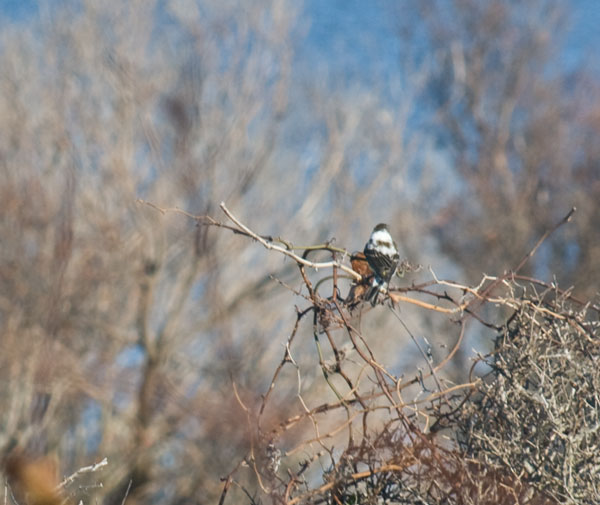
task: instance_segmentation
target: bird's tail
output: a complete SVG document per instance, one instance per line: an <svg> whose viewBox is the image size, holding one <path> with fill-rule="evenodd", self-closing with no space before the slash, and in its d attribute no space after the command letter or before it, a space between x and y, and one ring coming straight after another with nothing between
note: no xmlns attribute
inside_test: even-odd
<svg viewBox="0 0 600 505"><path fill-rule="evenodd" d="M370 302L372 306L376 306L378 299L378 295L382 292L387 292L387 283L381 283L375 278L374 278L370 287L365 296L365 299Z"/></svg>
<svg viewBox="0 0 600 505"><path fill-rule="evenodd" d="M379 288L376 286L371 286L367 292L365 296L365 300L370 301L371 305L374 306L377 304L377 300L379 291Z"/></svg>

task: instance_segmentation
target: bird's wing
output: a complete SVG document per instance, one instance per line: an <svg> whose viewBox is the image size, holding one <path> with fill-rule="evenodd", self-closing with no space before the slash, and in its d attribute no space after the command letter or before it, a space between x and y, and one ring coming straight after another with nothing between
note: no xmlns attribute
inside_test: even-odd
<svg viewBox="0 0 600 505"><path fill-rule="evenodd" d="M385 278L386 283L392 275L393 275L399 260L399 255L397 252L392 256L382 254L375 249L365 247L364 253L369 263L374 271L381 273Z"/></svg>

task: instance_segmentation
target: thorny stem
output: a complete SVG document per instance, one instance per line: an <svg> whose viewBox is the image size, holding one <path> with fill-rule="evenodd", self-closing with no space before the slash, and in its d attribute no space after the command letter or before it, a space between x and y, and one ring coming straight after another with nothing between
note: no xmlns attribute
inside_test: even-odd
<svg viewBox="0 0 600 505"><path fill-rule="evenodd" d="M237 479L244 462L250 463L258 484L265 494L277 490L277 499L288 505L327 500L327 495L336 503L342 502L337 493L352 482L368 481L377 475L403 475L407 468L417 469L419 465L432 464L451 482L454 478L452 463L442 459L454 454L436 440L437 433L446 426L446 420L457 415L470 398L469 391L480 389L481 379L469 376L469 381L444 387L438 375L454 358L462 345L468 321L476 321L498 333L508 328L486 320L477 311L482 304L489 304L515 311L522 309L532 312L531 327L539 328L544 318L571 325L591 342L595 340L592 327L574 316L572 312L562 311L539 297L529 300L514 295L515 278L559 292L562 299L571 299L571 294L537 280L519 276L518 272L553 232L572 218L574 208L559 222L544 234L512 270L500 276L484 276L477 287L438 278L431 268L432 280L408 287L392 288L388 294L395 304L408 304L441 317L460 315L458 334L451 349L436 366L396 311L391 311L405 329L427 363L428 373L418 373L410 380L396 377L378 361L362 331L353 326L352 319L363 311L361 300L344 300L338 285L341 270L354 281L354 288L364 287L362 276L343 263L350 256L346 250L327 243L296 248L288 239L260 235L242 222L221 202L221 209L233 225L222 223L209 216L195 216L178 209L162 209L147 202L142 202L164 213L175 212L194 219L201 225L221 227L258 242L267 249L285 255L297 263L304 288L300 291L280 283L310 303L304 310L296 309L296 320L286 342L283 355L254 415L251 406L244 404L234 388L239 403L246 414L247 429L257 431L250 436L251 447L248 455L237 463L225 478L219 504L223 505L232 483L247 492ZM285 433L295 442L285 454L288 458L304 452L307 456L294 473L292 461L287 469L288 480L270 475L260 463L259 440L266 433L261 425L263 415L280 381L281 372L287 362L294 363L298 377L298 398L302 406L301 413L293 413L268 430L270 440L283 445ZM310 407L310 397L302 393L301 365L292 358L292 346L297 345L302 319L309 312L313 312L312 331L323 376L339 401ZM349 392L343 396L332 383L319 334L327 335L326 343L335 358L332 368L347 384ZM331 474L324 484L313 485L302 475L316 464L324 465L323 456L330 459ZM437 391L420 399L422 389L413 387L430 377L435 380ZM350 340L352 353L343 350L333 333L342 329ZM331 261L317 262L308 260L308 255L319 250L328 251L332 257ZM333 289L330 298L322 298L317 287L332 279ZM399 449L378 454L377 444L380 439L390 448L397 444ZM358 419L362 419L362 439L354 440L353 433ZM325 274L313 282L309 277L309 271L326 270ZM310 421L314 435L306 438L304 420ZM367 458L356 461L368 466L366 470L352 463L352 457ZM339 437L345 428L350 435L342 446ZM401 395L418 389L412 399L404 400ZM425 428L419 428L414 419L426 418ZM597 306L579 302L583 309L598 310ZM384 425L378 424L383 412L387 412ZM300 256L293 251L304 251Z"/></svg>

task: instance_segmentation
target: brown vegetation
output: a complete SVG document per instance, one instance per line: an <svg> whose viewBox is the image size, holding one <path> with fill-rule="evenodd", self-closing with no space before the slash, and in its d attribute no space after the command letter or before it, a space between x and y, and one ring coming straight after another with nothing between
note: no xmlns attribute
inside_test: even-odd
<svg viewBox="0 0 600 505"><path fill-rule="evenodd" d="M6 499L20 503L213 503L217 502L376 503L378 499L439 503L593 503L596 497L597 306L594 301L600 270L597 88L584 67L569 75L551 65L561 21L560 2L541 0L507 3L498 0L412 3L397 17L404 81L397 91L338 86L336 93L314 72L295 66L294 52L305 26L296 2L285 0L259 2L86 0L39 12L39 17L19 24L2 21L0 49L0 461L6 477ZM360 280L369 273L351 251L361 250L374 223L386 220L407 259L390 295L396 306L363 307ZM577 217L535 245L575 205Z"/></svg>

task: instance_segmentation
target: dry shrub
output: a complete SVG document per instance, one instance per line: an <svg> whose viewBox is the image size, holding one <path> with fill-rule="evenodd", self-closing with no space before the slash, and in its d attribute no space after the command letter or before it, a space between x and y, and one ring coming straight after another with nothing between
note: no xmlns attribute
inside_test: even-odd
<svg viewBox="0 0 600 505"><path fill-rule="evenodd" d="M498 277L486 277L475 287L438 279L392 290L388 299L373 310L382 315L386 308L397 317L398 332L410 336L426 366L407 376L395 374L387 354L394 353L393 339L388 339L388 349L371 348L375 336L361 321L372 309L360 299L359 287L366 279L356 279L346 297L338 284L342 272L352 272L335 258L340 251L329 244L307 247L302 257L278 244L287 242L255 234L222 206L235 226L228 227L296 260L305 289L297 293L310 303L304 310L297 309L297 320L261 406L254 410L238 398L247 414L247 429L253 434L250 450L228 475L220 503L225 503L232 484L244 490L252 503L319 504L378 504L382 503L479 505L512 504L549 505L557 503L596 503L599 456L598 372L599 306L582 302L555 286L527 277L519 277L518 271L555 229L569 220L572 212L544 235L513 271ZM298 329L312 313L312 329L325 382L339 400L311 406L311 401L327 398L326 390L315 398L303 393L304 367L294 360ZM456 322L455 344L437 361L406 324L408 307ZM463 340L468 323L477 321L496 336L494 349L488 355L476 355L470 375L461 383L452 382L444 373ZM279 378L287 366L294 365L298 378L296 397L302 408L277 422L261 422L263 413L272 410L272 395L280 389ZM333 281L331 294L310 276L308 270L320 271L326 266L332 270L324 277ZM333 262L312 262L308 257L318 251L329 253ZM345 334L351 346L339 344ZM395 303L404 305L401 313Z"/></svg>
<svg viewBox="0 0 600 505"><path fill-rule="evenodd" d="M567 294L553 287L539 294L528 287L514 301L515 310L496 340L495 351L483 360L491 369L486 380L480 383L475 393L465 404L456 420L461 448L467 456L488 468L499 469L519 480L529 482L532 486L561 503L597 503L599 497L598 480L600 465L600 368L600 326L598 322L598 307L574 303Z"/></svg>

